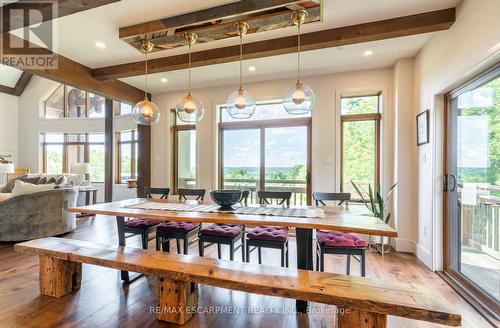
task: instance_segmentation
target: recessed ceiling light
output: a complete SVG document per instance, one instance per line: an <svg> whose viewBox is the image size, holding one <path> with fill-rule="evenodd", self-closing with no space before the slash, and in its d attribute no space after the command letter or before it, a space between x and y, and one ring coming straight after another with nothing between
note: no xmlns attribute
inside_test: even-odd
<svg viewBox="0 0 500 328"><path fill-rule="evenodd" d="M256 68L255 66L252 66L248 67L248 70L253 72L254 70L255 72Z"/></svg>
<svg viewBox="0 0 500 328"><path fill-rule="evenodd" d="M100 42L96 42L95 45L97 48L101 48L102 49L106 48L106 45L104 43Z"/></svg>
<svg viewBox="0 0 500 328"><path fill-rule="evenodd" d="M367 50L364 52L364 56L371 56L373 53L373 51L371 50Z"/></svg>
<svg viewBox="0 0 500 328"><path fill-rule="evenodd" d="M159 80L163 83L167 83L168 81L168 79L166 78L162 78Z"/></svg>

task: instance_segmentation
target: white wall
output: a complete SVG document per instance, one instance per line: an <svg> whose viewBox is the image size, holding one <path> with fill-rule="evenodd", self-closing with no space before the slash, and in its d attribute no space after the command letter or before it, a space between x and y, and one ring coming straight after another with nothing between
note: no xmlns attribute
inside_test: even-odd
<svg viewBox="0 0 500 328"><path fill-rule="evenodd" d="M19 127L17 134L19 141L18 161L20 166L30 168L32 173L41 171L39 138L40 133L104 133L104 119L100 118L82 119L47 119L43 118L43 99L60 84L41 77L34 76L26 89L19 99ZM113 184L113 200L117 200L135 197L136 193L135 189L127 189L125 184ZM114 118L114 131L135 129L136 125L132 117L128 116ZM104 201L104 183L95 183L93 184L98 190L98 201Z"/></svg>
<svg viewBox="0 0 500 328"><path fill-rule="evenodd" d="M457 18L455 23L448 31L437 33L420 52L417 56L415 62L415 72L414 115L426 109L430 109L431 113L430 118L430 143L418 148L418 198L418 209L417 256L429 267L436 270L442 269L442 190L443 104L443 95L467 79L499 60L500 38L500 0L463 0L457 8Z"/></svg>
<svg viewBox="0 0 500 328"><path fill-rule="evenodd" d="M18 166L18 125L18 113L19 97L2 93L0 93L0 154L5 155L11 155L10 161ZM5 178L3 174L0 177L0 184L3 184Z"/></svg>
<svg viewBox="0 0 500 328"><path fill-rule="evenodd" d="M416 127L415 118L413 114L413 93L414 87L413 83L414 59L403 59L397 61L394 67L393 73L394 83L394 108L395 118L394 127L395 139L394 150L394 169L395 181L397 181L397 191L394 195L394 207L395 223L398 233L398 237L395 241L397 250L408 252L415 253L416 249L416 230L417 224L416 217L417 199L415 190L416 182L416 168L415 133Z"/></svg>

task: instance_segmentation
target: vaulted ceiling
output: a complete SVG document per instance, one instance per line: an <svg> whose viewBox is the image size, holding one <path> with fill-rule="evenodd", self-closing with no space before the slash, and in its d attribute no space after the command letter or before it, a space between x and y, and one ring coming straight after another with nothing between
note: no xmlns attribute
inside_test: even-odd
<svg viewBox="0 0 500 328"><path fill-rule="evenodd" d="M150 0L146 1L132 0L110 1L105 5L75 13L56 19L58 36L58 53L91 69L142 61L145 57L128 43L119 38L119 28L161 19L246 0L192 0L188 1L168 0ZM412 35L396 38L314 50L304 53L303 67L305 76L310 75L390 66L399 58L412 57L417 53L434 33L417 34L423 31L416 31ZM303 27L303 34L357 24L377 21L456 7L460 0L379 0L375 1L357 0L322 0L322 20L308 24ZM249 81L259 81L281 77L291 77L296 69L294 54L283 54L275 56L245 60L245 67L255 66L255 71L245 73ZM236 65L230 61L208 67L200 67L193 70L194 87L235 83L237 74ZM182 89L186 82L186 73L181 68L164 73L158 73L151 76L151 92L159 92ZM246 44L296 35L296 27L283 28L247 35L244 40ZM195 45L192 50L196 52L238 45L238 38L226 38ZM150 58L161 58L184 54L188 51L183 46L151 53ZM143 76L133 73L137 76L119 78L124 82L138 88L143 88ZM372 50L374 55L367 57L362 55L365 50ZM0 84L9 83L3 73L0 78ZM168 78L168 83L161 82L161 78ZM61 0L70 3L75 0ZM19 30L15 34L21 35Z"/></svg>

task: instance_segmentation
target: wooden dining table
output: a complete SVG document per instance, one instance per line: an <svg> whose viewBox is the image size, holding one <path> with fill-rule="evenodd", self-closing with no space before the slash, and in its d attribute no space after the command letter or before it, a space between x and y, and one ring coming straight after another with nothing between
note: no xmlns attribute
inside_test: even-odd
<svg viewBox="0 0 500 328"><path fill-rule="evenodd" d="M159 210L132 208L128 207L151 201L169 203L178 203L178 201L136 198L121 201L69 208L68 211L87 214L115 216L117 224L118 231L124 231L125 217L164 221L183 221L205 223L234 224L241 224L249 227L263 225L296 228L297 264L297 269L313 270L313 229L345 232L392 237L397 237L397 232L391 227L378 218L370 216L369 212L363 205L335 206L325 206L317 207L323 210L323 217L301 217L247 214L236 214L232 212L206 212ZM300 312L306 312L308 303L297 299L296 309ZM125 233L119 233L119 246L125 246ZM127 282L129 278L128 272L122 270L122 279ZM302 206L299 208L315 208Z"/></svg>

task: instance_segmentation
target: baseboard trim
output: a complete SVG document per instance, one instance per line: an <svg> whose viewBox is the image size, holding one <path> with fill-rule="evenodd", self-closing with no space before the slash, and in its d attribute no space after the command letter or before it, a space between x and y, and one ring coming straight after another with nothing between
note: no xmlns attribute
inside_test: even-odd
<svg viewBox="0 0 500 328"><path fill-rule="evenodd" d="M394 243L391 243L393 248L398 252L402 252L416 254L416 242L412 240L398 238L394 238Z"/></svg>
<svg viewBox="0 0 500 328"><path fill-rule="evenodd" d="M433 261L432 260L432 256L431 252L424 248L422 245L418 244L417 245L416 251L416 255L429 269L433 270L433 264L432 266Z"/></svg>

